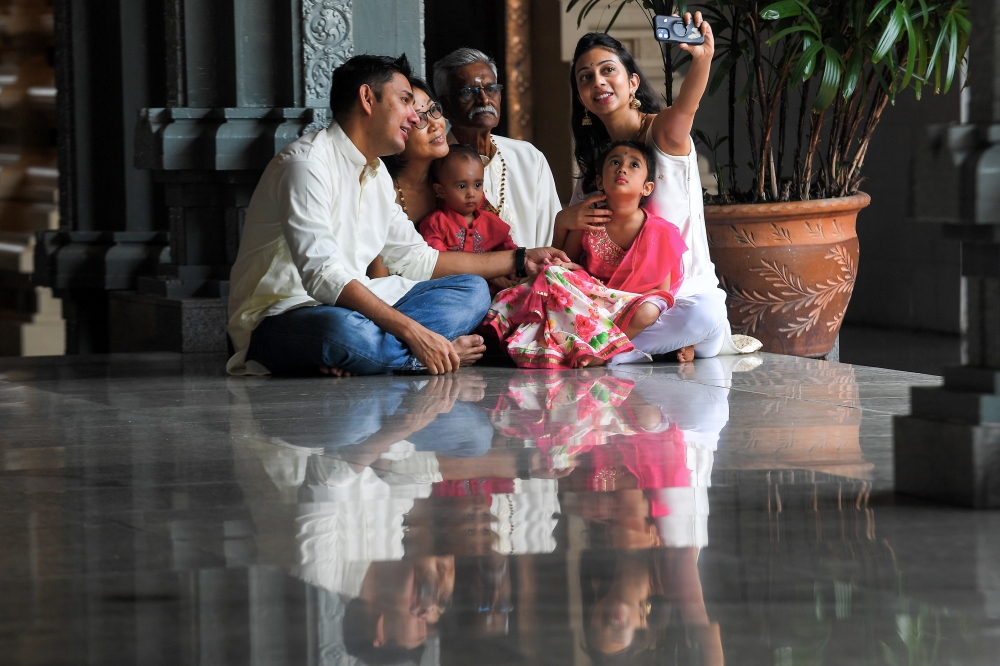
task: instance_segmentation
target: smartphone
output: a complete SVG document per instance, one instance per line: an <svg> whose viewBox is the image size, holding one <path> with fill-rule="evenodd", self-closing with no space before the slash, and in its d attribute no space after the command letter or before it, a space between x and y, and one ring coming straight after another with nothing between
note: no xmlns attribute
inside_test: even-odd
<svg viewBox="0 0 1000 666"><path fill-rule="evenodd" d="M685 25L683 17L676 16L656 15L654 23L654 33L657 41L676 44L702 45L706 39L693 21L689 24Z"/></svg>

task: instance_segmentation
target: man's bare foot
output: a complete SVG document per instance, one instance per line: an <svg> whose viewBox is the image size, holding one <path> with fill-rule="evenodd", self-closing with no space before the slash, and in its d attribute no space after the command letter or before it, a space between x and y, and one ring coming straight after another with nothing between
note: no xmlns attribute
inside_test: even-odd
<svg viewBox="0 0 1000 666"><path fill-rule="evenodd" d="M678 362L685 363L692 362L694 359L694 346L687 346L677 351L677 358Z"/></svg>
<svg viewBox="0 0 1000 666"><path fill-rule="evenodd" d="M451 343L459 357L461 362L461 366L471 366L477 361L481 359L486 349L483 337L477 334L472 334L458 337Z"/></svg>
<svg viewBox="0 0 1000 666"><path fill-rule="evenodd" d="M320 366L319 370L322 374L335 377L349 377L354 376L349 372L340 368L335 368L324 366Z"/></svg>
<svg viewBox="0 0 1000 666"><path fill-rule="evenodd" d="M578 369L590 367L598 367L606 365L607 361L603 359L590 355L580 355L574 361L572 367Z"/></svg>

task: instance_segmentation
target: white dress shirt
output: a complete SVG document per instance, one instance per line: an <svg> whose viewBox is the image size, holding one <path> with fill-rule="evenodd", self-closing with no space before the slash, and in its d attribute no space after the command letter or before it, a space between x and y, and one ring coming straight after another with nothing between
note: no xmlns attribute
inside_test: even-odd
<svg viewBox="0 0 1000 666"><path fill-rule="evenodd" d="M231 272L228 330L236 352L226 366L231 374L267 374L267 368L245 359L252 332L263 318L302 306L335 305L345 285L355 279L392 306L418 282L431 278L439 253L427 245L397 203L392 181L379 159L370 163L335 121L327 129L309 133L286 147L272 159L257 186L248 208L238 255ZM372 280L366 277L367 266L379 255L392 275Z"/></svg>
<svg viewBox="0 0 1000 666"><path fill-rule="evenodd" d="M519 245L530 248L551 246L555 217L561 210L561 205L552 173L544 155L529 142L493 135L498 151L485 169L484 190L486 197L494 206L499 207L501 186L504 192L504 205L500 210L500 216L511 228L512 239ZM506 163L506 178L502 167Z"/></svg>
<svg viewBox="0 0 1000 666"><path fill-rule="evenodd" d="M327 456L315 456L311 460L300 496L297 539L299 551L297 575L308 583L351 597L357 597L370 563L376 561L400 561L404 555L404 517L412 509L415 500L430 497L433 483L441 480L434 452L416 452L412 444L404 440L394 444L381 457L388 465L389 471L378 473L370 466L356 472L347 462Z"/></svg>

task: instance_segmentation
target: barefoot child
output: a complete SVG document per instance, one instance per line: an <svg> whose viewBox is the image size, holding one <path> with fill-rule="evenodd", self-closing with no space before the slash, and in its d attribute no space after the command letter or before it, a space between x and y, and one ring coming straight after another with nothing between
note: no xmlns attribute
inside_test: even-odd
<svg viewBox="0 0 1000 666"><path fill-rule="evenodd" d="M439 207L420 221L419 231L429 245L436 250L481 253L505 250L516 250L517 246L510 234L510 227L496 214L481 208L484 197L483 183L484 177L484 166L481 157L475 149L466 144L454 144L447 155L434 161L431 167L432 186L439 200ZM492 293L517 284L518 280L510 278L497 278L490 281Z"/></svg>
<svg viewBox="0 0 1000 666"><path fill-rule="evenodd" d="M531 283L498 294L484 322L506 342L509 353L519 367L540 368L601 366L617 355L635 350L630 340L656 321L662 311L673 305L672 293L682 284L682 256L686 248L675 226L640 209L640 203L654 190L655 164L641 144L620 141L608 148L600 181L604 185L610 214L607 225L592 232L557 230L554 243L572 258L581 257L590 273L560 267L550 267ZM649 358L640 352L635 360Z"/></svg>
<svg viewBox="0 0 1000 666"><path fill-rule="evenodd" d="M632 141L616 141L607 148L599 161L602 169L596 179L596 187L605 194L604 205L611 214L606 223L583 231L555 230L554 244L573 258L579 257L588 273L611 288L650 296L637 309L624 333L631 341L656 321L673 303L672 295L676 293L683 280L683 253L688 249L674 225L640 207L652 193L656 179L656 161L651 147ZM678 361L687 362L694 359L693 345L678 350ZM669 301L661 296L665 292L672 296Z"/></svg>

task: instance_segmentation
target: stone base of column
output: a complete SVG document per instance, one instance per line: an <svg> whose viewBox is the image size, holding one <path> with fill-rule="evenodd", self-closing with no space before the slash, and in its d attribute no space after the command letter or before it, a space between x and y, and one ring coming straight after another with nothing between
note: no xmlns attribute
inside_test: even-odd
<svg viewBox="0 0 1000 666"><path fill-rule="evenodd" d="M912 415L896 417L894 423L895 488L897 492L927 499L978 508L1000 508L1000 370L962 366L945 369L945 386L938 388L916 387L912 388Z"/></svg>
<svg viewBox="0 0 1000 666"><path fill-rule="evenodd" d="M201 352L226 352L228 347L226 334L227 318L227 300L223 298L177 298L131 292L111 292L109 300L109 352L123 353L165 351L186 353Z"/></svg>

